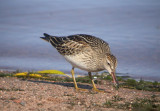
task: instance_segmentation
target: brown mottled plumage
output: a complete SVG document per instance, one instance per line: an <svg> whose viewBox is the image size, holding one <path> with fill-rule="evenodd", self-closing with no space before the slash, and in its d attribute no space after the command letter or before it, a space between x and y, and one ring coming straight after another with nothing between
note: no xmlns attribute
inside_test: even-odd
<svg viewBox="0 0 160 111"><path fill-rule="evenodd" d="M113 79L115 85L118 86L118 82L117 82L115 74L115 70L117 65L117 61L116 57L112 54L111 53L110 49L109 44L101 39L94 36L83 34L72 35L68 36L62 37L51 36L45 33L44 34L45 37L40 37L43 39L51 43L57 50L60 54L64 56L66 60L72 64L72 68L73 67L71 72L72 74L76 90L77 89L79 89L76 83L74 75L74 67L87 71L88 71L89 77L91 78L93 86L93 88L95 91L99 91L100 90L96 89L95 85L92 79L91 72L96 72L101 71L106 69L112 75Z"/></svg>
<svg viewBox="0 0 160 111"><path fill-rule="evenodd" d="M65 55L70 55L77 54L89 47L98 52L105 53L110 53L110 49L108 43L107 43L104 41L100 39L90 35L82 34L72 35L65 37L61 37L51 36L47 34L43 34L46 36L44 37L48 37L49 41L52 45L53 46L57 49L60 54ZM105 49L102 48L105 47Z"/></svg>

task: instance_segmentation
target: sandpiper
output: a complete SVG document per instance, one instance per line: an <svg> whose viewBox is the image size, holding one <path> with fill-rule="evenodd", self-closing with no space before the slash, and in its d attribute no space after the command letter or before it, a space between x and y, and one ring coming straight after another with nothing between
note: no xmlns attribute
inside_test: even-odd
<svg viewBox="0 0 160 111"><path fill-rule="evenodd" d="M117 60L115 56L111 53L110 49L109 44L101 39L94 36L83 34L79 34L67 36L58 37L56 36L52 36L45 33L44 34L45 37L39 37L46 41L50 43L51 43L52 46L56 48L59 53L64 56L64 57L72 66L71 72L74 83L75 89L78 90L84 90L80 88L78 88L75 78L74 73L74 68L79 68L79 69L87 71L90 78L92 82L94 91L101 92L101 91L96 88L94 81L92 78L91 72L96 72L104 70L107 70L111 75L113 79L113 82L116 87L118 87L118 82L115 75L115 71L117 64Z"/></svg>

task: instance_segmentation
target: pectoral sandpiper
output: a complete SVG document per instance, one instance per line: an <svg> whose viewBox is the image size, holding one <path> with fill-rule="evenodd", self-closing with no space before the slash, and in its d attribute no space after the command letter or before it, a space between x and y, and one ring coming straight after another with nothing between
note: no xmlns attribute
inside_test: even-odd
<svg viewBox="0 0 160 111"><path fill-rule="evenodd" d="M78 68L87 71L90 78L92 82L94 91L101 92L101 91L97 89L94 83L94 80L92 79L91 72L96 72L104 70L108 70L108 71L111 75L113 79L113 82L116 87L118 87L118 81L116 80L115 71L117 64L117 60L115 56L111 53L110 48L107 42L106 42L101 39L90 35L82 34L73 35L60 37L48 35L49 34L44 33L44 36L46 37L41 37L42 39L47 41L47 42L51 43L52 46L56 48L61 55L63 55L66 60L72 65L72 68L71 72L74 83L75 89L78 90L83 90L79 88L78 87L75 79L74 72L74 68Z"/></svg>

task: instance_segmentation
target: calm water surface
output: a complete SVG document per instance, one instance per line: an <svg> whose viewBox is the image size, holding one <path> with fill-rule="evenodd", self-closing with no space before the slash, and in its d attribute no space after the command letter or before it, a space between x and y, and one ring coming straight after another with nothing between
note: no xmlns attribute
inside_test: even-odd
<svg viewBox="0 0 160 111"><path fill-rule="evenodd" d="M45 32L54 35L61 36L81 33L94 35L103 39L109 43L111 48L112 53L118 58L118 63L117 72L137 78L142 78L148 80L155 80L160 81L160 12L160 0L136 0L132 1L120 0L82 0L80 1L68 0L16 0L12 1L8 0L0 0L0 35L1 33L0 42L0 69L5 70L14 70L18 69L23 70L33 70L52 69L56 69L64 71L68 73L70 72L71 66L51 45L44 41L39 38ZM76 70L77 73L87 73L80 70Z"/></svg>

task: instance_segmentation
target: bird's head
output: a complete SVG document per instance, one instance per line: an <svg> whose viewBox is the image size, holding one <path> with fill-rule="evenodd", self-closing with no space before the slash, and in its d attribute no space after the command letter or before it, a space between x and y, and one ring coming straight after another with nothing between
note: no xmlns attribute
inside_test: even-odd
<svg viewBox="0 0 160 111"><path fill-rule="evenodd" d="M117 89L118 87L118 82L116 78L115 73L117 65L117 60L115 56L111 54L107 53L106 56L106 60L104 64L105 69L111 74L113 81L114 84Z"/></svg>

